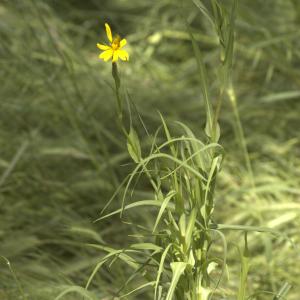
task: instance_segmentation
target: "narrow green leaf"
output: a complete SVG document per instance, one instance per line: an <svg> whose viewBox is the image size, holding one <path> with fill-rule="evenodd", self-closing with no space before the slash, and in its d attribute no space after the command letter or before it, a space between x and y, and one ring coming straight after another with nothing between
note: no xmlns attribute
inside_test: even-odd
<svg viewBox="0 0 300 300"><path fill-rule="evenodd" d="M157 292L160 279L160 277L162 273L164 270L164 265L165 259L171 246L173 245L171 244L169 244L164 251L161 257L161 258L158 271L157 274L157 276L156 280L155 287L154 299L158 298L157 297Z"/></svg>
<svg viewBox="0 0 300 300"><path fill-rule="evenodd" d="M149 243L135 243L137 244L133 244L129 247L131 248L141 250L152 250L156 252L160 252L164 249L162 247L155 245L157 244Z"/></svg>
<svg viewBox="0 0 300 300"><path fill-rule="evenodd" d="M239 289L238 291L237 300L244 300L246 299L246 295L247 281L249 269L250 268L249 261L249 255L247 239L247 234L245 231L245 241L243 253L238 247L241 262L240 277Z"/></svg>
<svg viewBox="0 0 300 300"><path fill-rule="evenodd" d="M148 282L139 286L140 287L136 288L133 290L119 297L121 299L130 295L140 290L149 286L154 286L155 282L156 281L150 281L152 282Z"/></svg>
<svg viewBox="0 0 300 300"><path fill-rule="evenodd" d="M292 286L292 285L286 282L285 282L277 294L277 295L274 296L273 300L282 300L287 299L285 298Z"/></svg>
<svg viewBox="0 0 300 300"><path fill-rule="evenodd" d="M187 265L187 263L183 262L173 262L172 264L171 262L171 267L173 274L171 283L166 297L166 300L172 300L176 287L181 276L184 272Z"/></svg>
<svg viewBox="0 0 300 300"><path fill-rule="evenodd" d="M191 244L193 231L194 231L197 214L197 212L196 208L193 208L189 217L189 221L187 226L186 233L185 242L188 250Z"/></svg>
<svg viewBox="0 0 300 300"><path fill-rule="evenodd" d="M94 277L101 268L111 257L115 259L119 258L134 269L136 270L138 269L138 265L133 260L131 257L124 253L124 250L113 250L113 248L109 254L108 254L97 264L89 278L86 284L85 289L87 290L91 283Z"/></svg>
<svg viewBox="0 0 300 300"><path fill-rule="evenodd" d="M116 214L120 213L124 210L127 210L133 208L144 206L155 206L160 207L162 203L157 200L141 200L127 205L123 208L118 209L97 219L93 222L96 222L107 218ZM172 209L172 205L170 208Z"/></svg>
<svg viewBox="0 0 300 300"><path fill-rule="evenodd" d="M98 298L94 296L89 292L85 289L79 286L72 286L65 289L65 290L58 295L55 299L56 300L62 299L65 295L72 293L76 293L84 297L89 300L95 300Z"/></svg>
<svg viewBox="0 0 300 300"><path fill-rule="evenodd" d="M130 130L129 134L127 138L127 148L130 155L134 162L139 163L141 159L141 148L138 136L136 132L132 126L130 129Z"/></svg>
<svg viewBox="0 0 300 300"><path fill-rule="evenodd" d="M170 200L171 200L176 193L176 192L173 191L172 193L171 191L163 201L161 204L161 206L155 222L155 224L153 228L153 232L155 232L156 229L164 212L168 205Z"/></svg>
<svg viewBox="0 0 300 300"><path fill-rule="evenodd" d="M159 113L161 120L163 124L164 129L167 139L168 143L169 142L173 139L172 138L170 134L169 130L165 121L162 115ZM176 150L173 144L170 144L170 148L171 152L174 157L177 157Z"/></svg>
<svg viewBox="0 0 300 300"><path fill-rule="evenodd" d="M200 0L192 0L193 2L197 7L203 14L211 23L213 26L214 24L214 22L210 13Z"/></svg>
<svg viewBox="0 0 300 300"><path fill-rule="evenodd" d="M88 280L86 284L85 289L87 290L91 283L94 277L101 268L103 264L105 264L108 258L114 254L110 254L108 255L97 264L92 273L88 279Z"/></svg>

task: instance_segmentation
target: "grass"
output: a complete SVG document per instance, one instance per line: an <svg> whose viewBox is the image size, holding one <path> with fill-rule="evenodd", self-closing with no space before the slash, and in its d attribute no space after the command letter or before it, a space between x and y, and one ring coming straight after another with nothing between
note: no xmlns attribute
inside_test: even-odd
<svg viewBox="0 0 300 300"><path fill-rule="evenodd" d="M194 48L183 17L177 12L181 1L105 1L100 5L95 1L71 2L22 0L0 4L1 66L1 113L0 140L1 146L0 245L0 299L53 299L68 288L76 293L66 294L62 299L82 299L81 295L106 299L126 293L148 282L143 276L130 277L135 261L129 261L125 255L131 255L138 261L147 261L154 246L142 245L146 241L153 244L151 236L159 209L144 207L124 211L125 220L116 215L94 223L110 198L135 167L126 148L126 141L116 122L114 88L109 65L98 61L95 44L104 37L103 23L107 21L129 41L130 62L121 65L121 79L132 99L131 113L133 125L139 137L143 158L151 149L151 142L161 146L166 139L173 140L181 160L185 161L193 152L193 139L207 142L205 96L201 94L206 87L214 111L222 97L219 119L221 131L219 143L226 151L215 190L212 220L226 237L227 246L225 275L213 298L244 299L243 293L254 299L298 299L300 275L299 252L284 236L299 244L299 110L299 4L295 1L278 0L270 5L265 1L239 1L235 26L235 44L232 71L229 58L224 66L220 62L226 55L218 41L220 36L228 43L231 37L227 26L218 32L199 9L200 1L189 1L181 12L187 17L194 40ZM131 187L123 207L141 199L150 200L156 195L145 175ZM113 260L102 266L92 279L87 293L84 288L95 267L116 249L128 249L129 253L117 253L123 263ZM214 242L211 254L220 265L225 253L222 239L215 233L210 237ZM244 251L244 232L235 229L246 229L267 227L285 234L280 236L252 231L247 234L248 254ZM156 178L165 176L173 166L160 159L149 164L149 171L156 167ZM153 289L149 287L128 295L127 299L153 299ZM175 121L186 123L195 135L191 141L187 140L189 134L171 124ZM154 133L162 123L158 110L162 114L171 135L166 138L162 128L155 139ZM194 159L184 163L177 176L191 176L188 166L195 163ZM121 207L123 198L117 196L106 211L111 212ZM161 279L162 291L168 292L169 268ZM164 194L177 188L172 181L162 185ZM184 193L194 193L189 181L182 181ZM233 103L227 95L232 82L235 96ZM188 224L190 209L179 223ZM206 75L199 78L199 68L206 66ZM194 55L195 45L201 49L201 58ZM247 288L238 290L242 283L247 275ZM148 137L139 120L140 115L149 133ZM171 147L162 153L175 156ZM159 228L168 214L161 214ZM174 270L180 273L183 265L175 265ZM219 278L221 269L216 268L214 278ZM159 241L165 249L169 239ZM127 125L129 111L123 114ZM152 261L161 262L161 257L155 256ZM190 155L178 150L186 147ZM167 223L166 231L176 225ZM214 19L217 25L225 18ZM226 0L227 9L233 3ZM184 134L185 139L174 142ZM155 146L150 154L155 156ZM120 194L125 192L121 185Z"/></svg>

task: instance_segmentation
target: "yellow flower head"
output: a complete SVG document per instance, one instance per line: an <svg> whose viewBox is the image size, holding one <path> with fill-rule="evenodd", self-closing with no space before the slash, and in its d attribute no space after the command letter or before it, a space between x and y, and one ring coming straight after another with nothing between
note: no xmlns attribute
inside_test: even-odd
<svg viewBox="0 0 300 300"><path fill-rule="evenodd" d="M127 51L122 49L127 43L126 39L122 39L119 35L114 36L113 38L110 26L106 23L105 24L105 25L107 37L110 43L109 45L105 45L103 44L97 43L97 47L101 50L103 50L103 51L99 56L99 58L104 60L105 61L112 59L112 62L116 62L119 58L124 61L128 61L129 59L129 55Z"/></svg>

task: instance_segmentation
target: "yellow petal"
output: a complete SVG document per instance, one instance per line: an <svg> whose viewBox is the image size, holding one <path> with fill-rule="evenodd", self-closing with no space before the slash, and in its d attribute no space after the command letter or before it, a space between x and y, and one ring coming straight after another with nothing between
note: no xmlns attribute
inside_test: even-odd
<svg viewBox="0 0 300 300"><path fill-rule="evenodd" d="M112 42L112 34L110 26L106 23L105 22L106 33L109 41Z"/></svg>
<svg viewBox="0 0 300 300"><path fill-rule="evenodd" d="M120 42L120 48L124 47L127 43L126 39L122 39Z"/></svg>
<svg viewBox="0 0 300 300"><path fill-rule="evenodd" d="M101 50L108 50L111 48L109 46L98 43L97 42L97 47Z"/></svg>
<svg viewBox="0 0 300 300"><path fill-rule="evenodd" d="M120 59L124 61L128 61L129 59L129 55L127 51L125 50L119 50L117 51L118 53L118 57L120 57Z"/></svg>
<svg viewBox="0 0 300 300"><path fill-rule="evenodd" d="M99 58L105 60L103 61L108 61L113 55L113 50L109 49L110 50L107 50L103 52L99 55Z"/></svg>
<svg viewBox="0 0 300 300"><path fill-rule="evenodd" d="M112 62L116 62L118 59L118 54L120 50L115 50L113 54L113 57Z"/></svg>

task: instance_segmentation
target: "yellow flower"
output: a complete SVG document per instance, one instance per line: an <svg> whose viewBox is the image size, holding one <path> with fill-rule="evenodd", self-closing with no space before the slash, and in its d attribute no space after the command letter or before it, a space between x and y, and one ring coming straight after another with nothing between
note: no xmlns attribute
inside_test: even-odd
<svg viewBox="0 0 300 300"><path fill-rule="evenodd" d="M99 49L104 51L99 56L99 58L104 60L105 61L112 59L112 62L116 62L119 58L124 61L128 61L129 59L129 55L127 51L122 49L127 43L126 39L122 39L119 35L114 36L113 38L110 26L106 23L105 24L105 25L107 37L110 43L110 45L106 45L98 43L97 42L97 46Z"/></svg>

